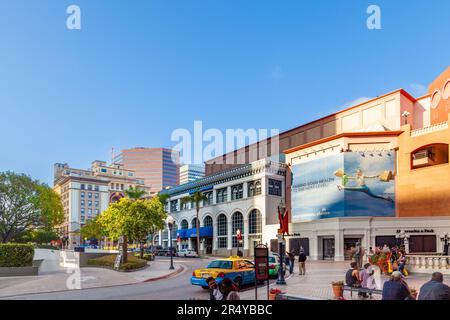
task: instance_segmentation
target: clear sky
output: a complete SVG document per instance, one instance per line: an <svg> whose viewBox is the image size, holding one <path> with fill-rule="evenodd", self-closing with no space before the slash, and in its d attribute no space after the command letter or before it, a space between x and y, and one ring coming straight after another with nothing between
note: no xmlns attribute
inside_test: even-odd
<svg viewBox="0 0 450 320"><path fill-rule="evenodd" d="M450 64L450 0L421 1L399 0L380 1L348 0L344 1L206 0L0 0L0 132L1 136L0 171L11 170L29 174L48 183L52 182L52 165L56 162L68 162L72 167L87 168L94 159L110 160L110 148L150 147L171 146L170 136L173 130L179 128L193 129L193 120L202 120L204 128L274 128L286 130L340 109L358 99L380 95L401 87L416 96L424 94L428 84ZM366 26L367 6L374 3L381 7L382 30L369 30ZM66 29L67 7L76 3L81 9L81 30Z"/></svg>

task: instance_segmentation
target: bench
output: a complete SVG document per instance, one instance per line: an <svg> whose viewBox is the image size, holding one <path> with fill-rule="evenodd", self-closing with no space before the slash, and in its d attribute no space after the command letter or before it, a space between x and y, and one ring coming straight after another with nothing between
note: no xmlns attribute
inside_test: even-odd
<svg viewBox="0 0 450 320"><path fill-rule="evenodd" d="M382 294L382 290L378 289L370 289L366 288L356 287L346 285L343 286L344 291L350 291L351 298L352 296L353 298L353 293L354 291L357 292L373 294Z"/></svg>

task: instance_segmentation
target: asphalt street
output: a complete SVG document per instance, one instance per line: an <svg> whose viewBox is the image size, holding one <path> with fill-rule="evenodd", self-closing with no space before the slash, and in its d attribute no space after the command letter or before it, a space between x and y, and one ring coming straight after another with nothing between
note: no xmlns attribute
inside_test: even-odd
<svg viewBox="0 0 450 320"><path fill-rule="evenodd" d="M57 292L33 294L21 295L7 298L16 300L143 300L205 300L209 299L209 292L200 287L191 285L190 280L193 270L204 267L212 260L208 259L188 258L175 258L176 262L181 264L186 267L183 272L171 278L150 282L108 287L87 289L62 291ZM167 265L169 269L169 258L157 257L157 259L163 260L167 260ZM242 288L242 291L253 290L253 286Z"/></svg>

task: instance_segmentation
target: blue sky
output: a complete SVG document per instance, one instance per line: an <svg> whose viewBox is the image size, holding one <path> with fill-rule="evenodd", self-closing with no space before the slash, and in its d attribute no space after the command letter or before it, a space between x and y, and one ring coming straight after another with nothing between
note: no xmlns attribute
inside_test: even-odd
<svg viewBox="0 0 450 320"><path fill-rule="evenodd" d="M450 1L370 1L287 1L174 0L170 1L142 0L129 1L109 0L0 0L0 131L2 144L0 160L0 171L10 170L27 173L51 184L53 162L67 162L74 167L87 168L94 159L110 160L110 148L171 146L170 135L175 128L192 129L194 120L202 120L204 128L274 128L285 130L338 110L351 102L363 97L374 97L402 87L414 94L423 94L424 87L449 65L450 37ZM66 28L66 8L73 3L81 7L83 29L71 31ZM366 25L368 4L378 4L382 11L382 30L367 30Z"/></svg>

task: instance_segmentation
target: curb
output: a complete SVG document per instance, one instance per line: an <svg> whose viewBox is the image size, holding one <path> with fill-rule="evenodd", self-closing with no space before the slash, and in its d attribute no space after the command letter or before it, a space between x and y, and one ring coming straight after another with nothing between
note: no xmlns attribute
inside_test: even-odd
<svg viewBox="0 0 450 320"><path fill-rule="evenodd" d="M184 270L184 268L181 264L180 267L176 270L175 271L165 275L153 278L145 279L147 280L142 281L143 283L156 281L160 280L167 279L180 273Z"/></svg>

